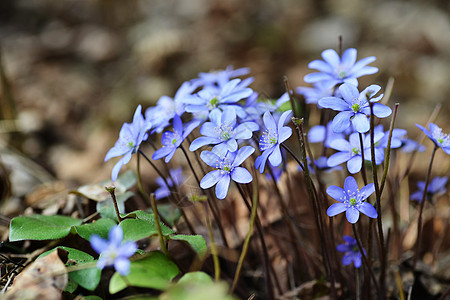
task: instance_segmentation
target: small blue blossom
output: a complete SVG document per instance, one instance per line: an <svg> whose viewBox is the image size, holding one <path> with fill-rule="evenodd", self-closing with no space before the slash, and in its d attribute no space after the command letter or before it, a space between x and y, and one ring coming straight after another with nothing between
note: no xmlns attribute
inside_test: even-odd
<svg viewBox="0 0 450 300"><path fill-rule="evenodd" d="M199 137L192 142L189 148L190 151L194 151L205 145L217 145L213 147L220 153L226 153L227 151L234 152L238 149L238 145L237 140L243 140L250 139L255 131L259 129L259 126L253 122L245 122L237 125L236 113L233 107L225 107L223 111L217 110L212 111L209 116L211 122L204 123L200 129L200 133L204 136Z"/></svg>
<svg viewBox="0 0 450 300"><path fill-rule="evenodd" d="M339 202L333 204L327 209L327 214L330 218L345 211L347 220L353 224L357 222L359 218L360 212L371 218L377 218L378 214L374 207L369 203L364 201L375 191L374 183L370 183L359 190L356 180L352 176L348 176L345 180L343 188L336 186L329 186L326 191L328 195Z"/></svg>
<svg viewBox="0 0 450 300"><path fill-rule="evenodd" d="M362 166L362 151L364 151L364 156L365 160L371 161L370 134L365 135L363 138L363 148L362 150L358 132L350 134L348 141L344 139L335 139L330 142L330 148L340 151L335 153L329 157L327 162L329 167L334 167L346 162L348 171L352 174L354 174L360 171ZM375 162L377 165L383 162L384 158L384 147L375 147ZM374 139L375 145L386 135L382 132L374 132Z"/></svg>
<svg viewBox="0 0 450 300"><path fill-rule="evenodd" d="M246 113L246 117L242 120L257 122L262 128L263 124L261 116L266 112L275 113L282 105L290 100L288 92L285 93L279 98L275 101L268 99L258 100L258 93L254 92L251 96L247 98L244 107Z"/></svg>
<svg viewBox="0 0 450 300"><path fill-rule="evenodd" d="M189 123L183 128L183 125L181 119L178 115L175 115L173 119L173 132L167 131L162 134L161 141L163 147L157 150L153 154L152 159L155 160L165 157L165 162L168 163L171 159L180 145L181 145L184 140L198 125L198 121L193 121Z"/></svg>
<svg viewBox="0 0 450 300"><path fill-rule="evenodd" d="M204 72L199 73L199 78L195 79L191 81L193 85L197 87L204 86L215 86L222 87L230 81L230 79L249 74L251 69L247 68L243 68L235 69L231 66L227 66L226 70L213 71L208 73Z"/></svg>
<svg viewBox="0 0 450 300"><path fill-rule="evenodd" d="M408 138L406 137L402 137L401 140L402 142L401 151L405 153L409 153L414 151L423 152L427 149L426 148L425 146L420 144L416 141Z"/></svg>
<svg viewBox="0 0 450 300"><path fill-rule="evenodd" d="M181 166L180 168L171 169L169 170L170 176L166 178L167 184L166 183L163 179L162 177L157 177L155 181L159 186L159 188L154 191L155 199L158 200L164 198L169 197L171 193L171 188L175 187L176 186L180 186L184 183L186 179L183 175ZM169 186L166 185L168 184Z"/></svg>
<svg viewBox="0 0 450 300"><path fill-rule="evenodd" d="M256 158L255 163L255 168L259 168L261 175L264 171L267 158L273 167L280 165L282 161L282 157L280 149L280 144L289 138L292 134L292 130L290 127L284 126L287 118L291 116L292 111L288 110L281 115L279 119L277 124L271 113L267 112L263 115L263 119L266 129L263 133L259 140L259 148L262 154Z"/></svg>
<svg viewBox="0 0 450 300"><path fill-rule="evenodd" d="M227 195L231 179L238 183L248 183L252 181L252 176L248 170L239 166L256 150L250 146L245 146L234 152L227 152L226 155L212 151L203 151L200 155L201 159L208 165L217 169L206 174L202 179L199 186L203 189L207 189L215 185L215 193L218 199L224 199Z"/></svg>
<svg viewBox="0 0 450 300"><path fill-rule="evenodd" d="M450 154L450 138L449 134L445 134L443 133L441 128L440 128L435 124L430 122L429 126L429 130L422 126L418 124L415 124L418 128L422 130L435 144L438 147L442 148L442 149L446 154Z"/></svg>
<svg viewBox="0 0 450 300"><path fill-rule="evenodd" d="M236 112L239 117L245 117L245 112L242 107L237 104L237 102L250 96L253 92L253 90L247 87L248 82L244 82L239 79L233 79L221 87L209 86L201 90L192 97L186 97L181 101L186 104L186 111L191 113L206 112L210 112L215 109L222 109L226 106L231 106L235 108Z"/></svg>
<svg viewBox="0 0 450 300"><path fill-rule="evenodd" d="M361 133L367 132L370 128L370 124L367 116L369 116L371 112L369 102L378 102L383 96L383 95L373 98L381 88L379 85L372 85L366 88L360 93L354 85L345 83L339 86L339 91L343 98L331 97L326 97L319 100L319 105L324 108L329 108L340 112L333 118L332 128L334 132L343 132L352 125L355 130ZM393 111L388 107L379 103L373 103L373 111L374 115L380 118L384 118L390 115Z"/></svg>
<svg viewBox="0 0 450 300"><path fill-rule="evenodd" d="M119 138L116 142L114 146L107 153L104 160L105 162L114 157L123 156L115 165L112 170L112 181L116 181L120 170L122 166L126 164L131 160L131 156L138 151L140 144L148 138L148 134L147 131L151 128L152 124L144 119L141 113L142 108L140 104L136 110L133 119L133 123L124 123L121 129L119 134Z"/></svg>
<svg viewBox="0 0 450 300"><path fill-rule="evenodd" d="M366 65L376 60L376 58L372 56L364 58L357 62L356 63L357 49L350 48L345 50L341 59L335 50L331 49L324 50L321 55L324 60L315 60L307 64L309 68L318 70L319 72L308 74L304 77L304 82L311 83L322 82L324 88L332 88L336 85L342 83L348 83L358 87L357 77L358 78L365 75L369 75L378 72L378 68Z"/></svg>
<svg viewBox="0 0 450 300"><path fill-rule="evenodd" d="M446 191L446 185L448 181L448 177L444 176L445 177L436 177L431 180L427 188L427 192L426 197L427 200L431 201L431 198L436 195L437 196L444 194ZM425 181L420 181L416 183L419 190L410 195L410 199L413 200L420 202L422 201L426 183Z"/></svg>
<svg viewBox="0 0 450 300"><path fill-rule="evenodd" d="M308 142L311 143L324 143L325 146L329 148L330 146L331 141L335 140L336 139L344 139L344 134L340 133L335 133L332 129L332 122L329 122L326 126L322 125L318 125L311 127L309 131L308 132Z"/></svg>
<svg viewBox="0 0 450 300"><path fill-rule="evenodd" d="M390 147L391 149L395 149L401 147L403 143L402 142L402 137L404 137L407 133L407 131L403 129L394 128L392 131L391 143ZM375 143L375 146L378 147L387 148L388 144L389 136L389 131L384 132L383 125L379 124L381 125L377 125L374 129L374 133L380 132L384 134L383 138L379 141Z"/></svg>
<svg viewBox="0 0 450 300"><path fill-rule="evenodd" d="M344 254L342 260L343 265L347 266L353 263L356 268L362 267L361 266L361 262L362 264L361 258L362 256L356 241L353 237L349 236L343 236L344 242L344 244L340 244L335 248L340 252L344 252Z"/></svg>
<svg viewBox="0 0 450 300"><path fill-rule="evenodd" d="M326 87L326 86L323 82L319 81L319 82L313 84L313 87L297 87L295 90L297 94L303 95L307 104L318 104L318 101L323 98L333 96L333 88ZM320 104L318 108L321 108Z"/></svg>
<svg viewBox="0 0 450 300"><path fill-rule="evenodd" d="M176 93L173 99L167 96L160 97L156 105L157 106L149 107L145 112L145 116L147 120L151 120L153 127L152 132L160 133L168 126L175 115L181 116L185 111L185 104L180 101L187 97L192 97L192 93L196 88L189 82L184 82L180 87Z"/></svg>
<svg viewBox="0 0 450 300"><path fill-rule="evenodd" d="M97 235L91 235L90 242L91 246L100 256L97 264L97 268L102 270L104 267L113 266L118 273L124 276L129 274L130 268L130 263L129 258L135 253L138 248L135 242L131 241L123 243L123 230L118 224L110 229L109 234L109 239L105 240Z"/></svg>

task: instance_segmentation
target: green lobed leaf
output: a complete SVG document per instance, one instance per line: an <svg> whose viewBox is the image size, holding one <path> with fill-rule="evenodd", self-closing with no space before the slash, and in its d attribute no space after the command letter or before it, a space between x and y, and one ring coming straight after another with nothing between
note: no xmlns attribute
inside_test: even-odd
<svg viewBox="0 0 450 300"><path fill-rule="evenodd" d="M203 259L206 254L207 250L207 245L205 239L200 235L190 235L178 234L176 235L171 235L168 237L172 240L178 240L186 242L192 247L195 252L199 255L200 259Z"/></svg>
<svg viewBox="0 0 450 300"><path fill-rule="evenodd" d="M85 269L81 269L76 271L69 272L69 278L78 285L78 284L84 288L92 291L96 289L100 281L101 275L101 270L97 269L96 264L96 260L90 255L82 251L72 248L63 246L59 246L55 248L40 255L39 257L45 256L49 254L59 248L68 251L68 257L69 261L65 264L69 266L75 265L80 266L84 264L88 263L92 266Z"/></svg>
<svg viewBox="0 0 450 300"><path fill-rule="evenodd" d="M212 283L213 281L211 277L207 274L201 271L196 271L194 272L190 272L183 275L177 283L178 284L201 283Z"/></svg>
<svg viewBox="0 0 450 300"><path fill-rule="evenodd" d="M130 273L125 278L125 282L120 274L116 272L112 277L110 281L109 290L111 294L117 293L127 287L127 283L132 286L157 289L160 290L164 290L169 287L174 277L178 275L179 270L175 263L174 263L162 253L158 251L153 251L142 259L131 262Z"/></svg>
<svg viewBox="0 0 450 300"><path fill-rule="evenodd" d="M65 216L55 215L51 216L39 215L31 215L29 216L21 216L14 218L11 220L9 237L10 241L30 240L52 240L62 238L66 236L70 233L72 226L80 225L82 221L80 220Z"/></svg>
<svg viewBox="0 0 450 300"><path fill-rule="evenodd" d="M108 235L109 231L112 227L116 225L116 223L114 220L107 218L101 218L91 223L80 225L75 227L76 232L83 238L89 241L91 236L94 234L99 236L105 239L108 239Z"/></svg>
<svg viewBox="0 0 450 300"><path fill-rule="evenodd" d="M174 226L179 220L181 216L181 212L180 209L171 204L159 204L158 202L158 211L165 219L169 224L167 225L172 226Z"/></svg>
<svg viewBox="0 0 450 300"><path fill-rule="evenodd" d="M237 300L234 296L228 294L228 285L224 281L216 282L212 282L188 280L177 284L167 290L162 294L159 297L160 300L208 300L212 299L217 300Z"/></svg>
<svg viewBox="0 0 450 300"><path fill-rule="evenodd" d="M151 236L157 234L157 229L155 220L153 214L138 210L134 212L128 214L123 217L126 218L137 218L135 219L126 219L120 223L120 225L124 232L124 240L137 240ZM172 229L168 228L164 223L160 222L160 225L162 233L165 237L175 233Z"/></svg>
<svg viewBox="0 0 450 300"><path fill-rule="evenodd" d="M136 176L132 170L129 170L119 176L116 182L116 184L118 183L125 187L126 191L127 190L132 187L136 184L137 180Z"/></svg>

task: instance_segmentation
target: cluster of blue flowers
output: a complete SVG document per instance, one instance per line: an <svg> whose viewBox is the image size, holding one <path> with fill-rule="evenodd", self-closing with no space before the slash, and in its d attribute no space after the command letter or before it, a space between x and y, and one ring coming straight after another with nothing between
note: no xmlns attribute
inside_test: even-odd
<svg viewBox="0 0 450 300"><path fill-rule="evenodd" d="M153 160L163 159L167 164L187 138L192 135L188 149L193 152L203 149L199 154L200 160L215 170L205 173L199 184L202 189L214 188L217 199L223 199L227 196L231 181L241 184L249 183L253 180L252 173L242 165L253 155L255 169L263 174L267 162L276 181L283 171L283 144L292 134L292 129L285 124L290 120L292 111L279 109L290 99L287 92L275 101L262 101L257 93L248 86L255 80L251 77L243 79L236 78L250 74L249 68L234 69L230 67L221 71L199 74L198 78L183 83L173 98L163 95L154 106L147 109L143 115L140 104L136 110L132 124L125 123L120 132L118 140L105 156L105 162L113 157L123 156L115 165L112 172L112 181L116 180L120 169L130 161L132 154L137 153L142 142L147 140L149 135L161 134L161 147L153 153ZM313 162L319 171L341 169L341 164L346 163L348 173L355 174L360 172L365 160L371 161L373 152L375 164L380 164L384 161L386 148L399 148L406 152L424 151L424 147L406 137L406 129L393 129L390 146L388 143L389 132L380 125L373 128L373 141L369 132L371 114L378 118L385 118L391 115L392 109L380 102L383 96L379 85L371 85L359 91L358 84L359 77L376 73L379 69L367 65L375 61L375 57L367 57L357 61L357 52L354 48L345 50L341 57L333 50L329 49L322 52L322 60L314 60L308 66L318 71L307 75L303 79L314 87L299 87L294 90L304 97L307 104L316 104L319 109L328 109L327 113L336 115L329 123L312 127L308 134L309 143L320 143L334 153L328 157L324 156L316 159L308 156L309 164ZM369 196L374 193L374 184L370 183L360 189L354 177L349 176L345 179L344 188L330 185L326 190L329 196L339 202L330 206L327 211L329 218L345 211L349 223L357 223L361 212L371 218L378 218L377 210L368 201ZM158 199L168 197L174 185L181 185L185 180L180 169L176 170L165 180L157 179L160 188L154 192ZM430 124L430 131L417 124L434 143L448 154L450 150L450 139L436 124ZM357 268L361 265L361 259L355 256L344 256L344 265L352 260ZM340 251L355 248L349 237L344 237L348 245L339 247ZM440 180L439 191L444 180Z"/></svg>

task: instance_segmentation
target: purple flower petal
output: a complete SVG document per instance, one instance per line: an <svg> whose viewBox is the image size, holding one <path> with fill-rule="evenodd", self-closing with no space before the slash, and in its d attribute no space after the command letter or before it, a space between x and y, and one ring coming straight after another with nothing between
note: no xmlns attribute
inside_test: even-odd
<svg viewBox="0 0 450 300"><path fill-rule="evenodd" d="M327 161L328 166L333 167L337 166L351 159L351 154L347 152L339 152L330 156Z"/></svg>
<svg viewBox="0 0 450 300"><path fill-rule="evenodd" d="M327 215L330 217L332 217L345 211L346 211L347 208L346 207L343 203L333 203L327 210Z"/></svg>
<svg viewBox="0 0 450 300"><path fill-rule="evenodd" d="M380 103L374 103L373 106L373 114L379 118L384 118L389 116L392 112L391 108L390 108L387 106Z"/></svg>
<svg viewBox="0 0 450 300"><path fill-rule="evenodd" d="M360 193L364 195L361 199L361 200L365 200L366 199L375 192L375 187L373 183L371 183L361 188Z"/></svg>
<svg viewBox="0 0 450 300"><path fill-rule="evenodd" d="M345 131L350 125L350 119L354 114L354 112L350 111L342 111L336 115L332 122L332 128L334 132L339 133Z"/></svg>
<svg viewBox="0 0 450 300"><path fill-rule="evenodd" d="M345 191L341 187L335 186L329 186L326 191L329 196L336 200L340 202L343 202L343 198L347 196L346 195Z"/></svg>
<svg viewBox="0 0 450 300"><path fill-rule="evenodd" d="M353 224L354 224L358 221L360 213L359 212L356 208L352 207L351 207L346 210L346 217L349 222Z"/></svg>
<svg viewBox="0 0 450 300"><path fill-rule="evenodd" d="M207 189L213 186L219 182L225 175L223 175L221 170L215 170L206 174L202 179L200 183L200 187L203 189Z"/></svg>
<svg viewBox="0 0 450 300"><path fill-rule="evenodd" d="M237 154L232 165L234 167L240 166L250 155L254 153L255 149L253 147L249 146L244 146L238 150Z"/></svg>
<svg viewBox="0 0 450 300"><path fill-rule="evenodd" d="M233 181L240 183L248 183L252 181L253 179L251 173L246 169L242 167L237 167L233 169L230 174Z"/></svg>
<svg viewBox="0 0 450 300"><path fill-rule="evenodd" d="M370 128L370 124L368 119L366 116L366 115L360 113L356 113L354 117L352 119L352 123L356 131L362 133L368 132Z"/></svg>
<svg viewBox="0 0 450 300"><path fill-rule="evenodd" d="M358 208L360 212L366 215L371 218L377 218L378 215L376 210L370 203L364 202L360 204L359 208Z"/></svg>
<svg viewBox="0 0 450 300"><path fill-rule="evenodd" d="M215 192L218 199L224 199L226 196L228 192L229 185L231 180L230 175L226 174L218 181L216 186L215 188Z"/></svg>
<svg viewBox="0 0 450 300"><path fill-rule="evenodd" d="M319 99L318 103L321 107L325 108L329 108L337 111L341 111L348 110L349 108L349 106L347 102L340 98L334 97L326 97Z"/></svg>
<svg viewBox="0 0 450 300"><path fill-rule="evenodd" d="M278 143L274 148L270 156L269 157L269 161L272 166L275 167L280 165L282 161L282 157L280 149L280 145Z"/></svg>
<svg viewBox="0 0 450 300"><path fill-rule="evenodd" d="M359 189L356 181L353 176L348 176L345 180L344 185L344 189L347 193L351 194L349 193L357 192Z"/></svg>
<svg viewBox="0 0 450 300"><path fill-rule="evenodd" d="M362 157L358 155L351 158L347 163L347 167L348 171L352 174L356 174L357 173L361 170L362 166Z"/></svg>

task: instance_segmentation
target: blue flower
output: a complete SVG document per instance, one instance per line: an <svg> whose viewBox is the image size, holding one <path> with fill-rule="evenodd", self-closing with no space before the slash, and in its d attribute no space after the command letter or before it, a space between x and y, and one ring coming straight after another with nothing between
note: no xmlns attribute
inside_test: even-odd
<svg viewBox="0 0 450 300"><path fill-rule="evenodd" d="M326 87L324 83L324 82L319 81L319 82L313 84L313 87L297 87L295 90L297 94L303 95L307 104L318 104L318 101L323 98L332 96L333 94L333 88ZM319 104L319 108L321 108L320 106Z"/></svg>
<svg viewBox="0 0 450 300"><path fill-rule="evenodd" d="M246 75L250 73L250 68L243 68L235 69L231 66L227 66L226 70L213 71L208 73L204 72L199 73L199 78L192 80L193 85L197 87L204 86L217 86L222 87L230 81L230 79L241 76Z"/></svg>
<svg viewBox="0 0 450 300"><path fill-rule="evenodd" d="M403 143L402 141L402 137L404 137L407 133L408 132L404 129L393 128L392 132L391 143L390 148L393 149L401 147ZM388 144L389 136L389 131L384 132L383 125L380 124L375 127L374 130L375 133L379 132L384 133L384 134L383 138L379 141L375 143L375 146L378 147L387 148Z"/></svg>
<svg viewBox="0 0 450 300"><path fill-rule="evenodd" d="M213 147L220 153L224 153L228 151L235 152L238 148L237 140L241 140L250 139L255 131L259 129L259 126L253 122L247 122L237 125L236 113L233 107L225 107L223 111L217 110L213 110L210 114L210 120L213 121L204 123L200 129L200 133L204 136L199 137L192 142L189 148L190 151L194 151L201 147L209 144L217 146Z"/></svg>
<svg viewBox="0 0 450 300"><path fill-rule="evenodd" d="M268 159L271 165L275 167L281 164L282 158L280 148L280 144L289 138L292 134L292 129L284 125L287 118L291 115L292 111L288 110L281 115L279 119L277 124L271 113L267 112L263 115L263 119L266 129L263 133L259 140L259 147L262 152L260 156L256 158L255 163L255 168L259 168L261 175L264 171L264 170L267 159Z"/></svg>
<svg viewBox="0 0 450 300"><path fill-rule="evenodd" d="M449 134L445 134L443 133L441 128L440 128L435 124L430 122L429 126L429 130L422 126L418 124L415 124L418 128L422 130L435 144L438 147L442 148L442 149L446 154L450 154L450 138Z"/></svg>
<svg viewBox="0 0 450 300"><path fill-rule="evenodd" d="M204 189L207 189L215 185L215 193L218 199L223 199L226 197L231 179L238 183L248 183L252 181L252 176L248 170L239 166L256 150L250 146L245 146L234 152L227 152L224 156L220 153L215 153L215 151L203 151L200 155L201 159L208 165L217 169L206 174L202 179L199 186Z"/></svg>
<svg viewBox="0 0 450 300"><path fill-rule="evenodd" d="M362 166L362 151L364 151L365 160L371 161L370 134L367 134L363 139L363 148L362 150L358 133L352 133L349 137L349 141L342 139L335 139L330 142L330 148L340 151L329 157L327 162L330 167L335 167L347 161L347 170L352 174L354 174L360 171ZM375 162L377 165L384 161L384 147L375 147ZM386 135L382 132L374 132L374 139L375 145Z"/></svg>
<svg viewBox="0 0 450 300"><path fill-rule="evenodd" d="M246 117L242 120L257 122L261 127L263 124L261 116L266 112L275 113L282 105L290 100L288 92L285 93L279 98L275 101L268 99L258 100L258 93L254 92L251 96L247 98L244 107L246 113Z"/></svg>
<svg viewBox="0 0 450 300"><path fill-rule="evenodd" d="M401 140L402 142L401 151L405 153L409 153L414 151L423 152L424 152L426 148L425 146L420 144L416 141L405 137L402 137Z"/></svg>
<svg viewBox="0 0 450 300"><path fill-rule="evenodd" d="M186 104L186 111L191 113L208 112L218 108L222 109L226 106L230 106L234 107L238 116L245 117L245 112L241 106L237 105L237 102L250 96L253 92L253 90L247 87L248 82L243 82L239 79L233 79L221 87L209 86L204 88L192 97L183 98L182 102Z"/></svg>
<svg viewBox="0 0 450 300"><path fill-rule="evenodd" d="M362 256L356 241L353 237L349 236L343 236L344 242L344 244L340 244L335 248L340 252L344 252L344 254L342 260L343 265L350 265L352 262L357 269L361 266L361 258Z"/></svg>
<svg viewBox="0 0 450 300"><path fill-rule="evenodd" d="M124 276L129 274L130 264L129 258L135 253L138 248L136 243L131 241L123 243L123 232L120 226L116 225L109 230L109 239L105 240L97 235L91 235L90 242L91 246L100 256L97 264L97 268L102 270L104 267L113 266L118 273Z"/></svg>
<svg viewBox="0 0 450 300"><path fill-rule="evenodd" d="M183 129L183 125L181 119L178 115L175 115L173 119L173 132L167 131L162 134L161 141L163 147L157 150L153 154L152 159L155 160L165 157L165 162L168 163L171 159L175 153L178 148L187 136L198 126L198 122L196 121L189 123Z"/></svg>
<svg viewBox="0 0 450 300"><path fill-rule="evenodd" d="M133 123L124 123L121 129L119 134L119 138L116 142L114 146L107 153L104 160L105 162L114 157L123 156L116 164L113 168L112 173L112 181L115 181L122 166L128 163L131 159L132 154L137 152L141 143L148 138L147 131L151 128L152 124L144 119L141 113L142 108L140 104L136 110L133 119Z"/></svg>
<svg viewBox="0 0 450 300"><path fill-rule="evenodd" d="M187 97L194 97L190 94L195 90L195 86L194 86L189 82L184 82L180 87L176 93L173 99L167 96L160 97L156 105L157 106L150 107L146 110L145 115L146 119L151 121L153 128L152 132L160 133L168 126L175 115L181 116L185 111L185 104L180 101Z"/></svg>
<svg viewBox="0 0 450 300"><path fill-rule="evenodd" d="M183 175L182 172L182 168L180 167L178 168L169 170L170 176L166 178L167 184L170 186L167 186L165 181L164 181L162 177L158 177L156 178L156 182L159 186L159 188L155 190L154 195L155 193L155 199L158 200L164 198L169 197L171 193L171 188L182 185L186 179Z"/></svg>
<svg viewBox="0 0 450 300"><path fill-rule="evenodd" d="M332 204L328 209L327 214L330 218L345 211L347 220L353 224L357 222L359 218L360 212L371 218L377 218L377 212L371 204L365 201L375 190L373 182L359 190L356 180L352 176L348 176L345 180L343 188L336 186L329 186L326 191L328 195L340 202Z"/></svg>
<svg viewBox="0 0 450 300"><path fill-rule="evenodd" d="M322 125L318 125L311 127L309 131L308 132L308 142L311 143L324 143L325 146L329 148L330 146L331 141L335 140L336 139L344 139L344 134L339 133L335 133L332 129L332 122L329 122L326 126Z"/></svg>
<svg viewBox="0 0 450 300"><path fill-rule="evenodd" d="M428 186L427 190L426 199L430 201L432 197L436 195L437 196L444 194L446 191L446 186L448 179L449 178L445 176L443 177L436 177L432 179ZM413 200L420 202L422 201L423 195L425 188L425 181L420 181L416 183L419 190L410 195L410 199Z"/></svg>
<svg viewBox="0 0 450 300"><path fill-rule="evenodd" d="M358 87L357 77L358 78L365 75L369 75L378 72L378 68L366 65L376 60L373 56L364 58L356 63L357 50L352 48L351 48L344 51L341 59L335 50L329 49L323 51L321 55L324 60L315 60L307 64L309 68L318 70L319 72L308 74L304 77L304 82L311 83L322 82L324 88L331 88L340 83L348 83Z"/></svg>
<svg viewBox="0 0 450 300"><path fill-rule="evenodd" d="M370 124L367 116L369 116L371 111L370 110L369 102L376 102L380 100L383 95L373 98L381 88L377 85L372 85L368 87L360 93L355 85L349 84L343 84L339 87L339 91L343 98L331 97L326 97L319 100L319 105L324 108L329 108L340 112L333 118L332 128L334 132L343 132L352 124L355 130L361 133L367 132L370 128ZM391 108L379 103L373 103L373 112L376 117L383 118L389 116L392 112Z"/></svg>

